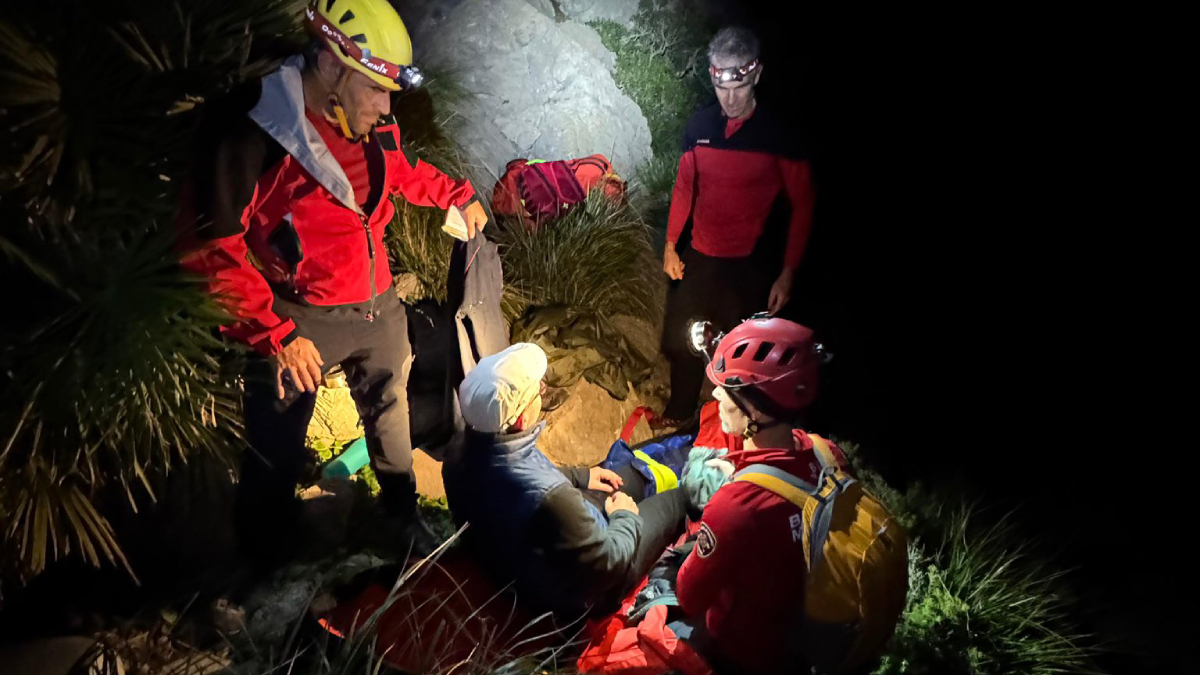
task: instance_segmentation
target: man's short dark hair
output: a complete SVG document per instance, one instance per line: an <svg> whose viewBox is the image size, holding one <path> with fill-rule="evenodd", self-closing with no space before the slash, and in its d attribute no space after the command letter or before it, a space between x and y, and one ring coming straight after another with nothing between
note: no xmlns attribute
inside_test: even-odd
<svg viewBox="0 0 1200 675"><path fill-rule="evenodd" d="M747 28L734 26L722 28L709 43L708 56L710 62L719 57L728 57L738 59L740 63L747 63L760 57L760 44L755 34Z"/></svg>

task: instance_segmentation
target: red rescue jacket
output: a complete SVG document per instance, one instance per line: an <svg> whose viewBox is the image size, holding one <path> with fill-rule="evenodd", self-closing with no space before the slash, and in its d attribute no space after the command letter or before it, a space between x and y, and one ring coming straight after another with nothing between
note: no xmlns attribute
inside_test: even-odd
<svg viewBox="0 0 1200 675"><path fill-rule="evenodd" d="M802 544L803 519L800 509L784 498L748 482L732 482L721 487L705 507L695 549L680 568L675 591L680 605L687 615L702 622L717 655L741 672L768 675L793 672L795 665L785 662L789 633L805 603L806 565ZM726 456L738 471L752 464L767 464L815 484L820 473L820 464L814 453L812 441L804 431L795 430L796 449L761 449L733 451ZM841 466L848 466L839 448L830 445Z"/></svg>
<svg viewBox="0 0 1200 675"><path fill-rule="evenodd" d="M185 268L208 277L210 290L221 298L239 321L225 332L267 355L277 353L294 329L293 321L279 317L272 309L275 292L308 304L325 306L368 302L389 288L393 281L384 244L384 231L395 215L391 197L397 195L414 204L442 208L466 205L475 195L469 181L451 179L436 168L405 154L396 124L381 125L370 133L365 154L372 175L370 196L355 195L349 180L305 112L298 56L261 81L261 95L249 114L229 125L193 178L191 189L185 191Z"/></svg>

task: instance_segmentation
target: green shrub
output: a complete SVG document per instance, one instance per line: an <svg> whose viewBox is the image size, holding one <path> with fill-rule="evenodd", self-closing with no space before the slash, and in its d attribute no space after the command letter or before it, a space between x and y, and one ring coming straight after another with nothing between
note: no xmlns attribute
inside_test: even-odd
<svg viewBox="0 0 1200 675"><path fill-rule="evenodd" d="M1057 590L1063 574L1034 558L1018 542L1018 534L1005 520L990 526L978 526L979 512L959 506L946 517L939 547L929 555L923 551L919 541L910 546L910 584L908 602L903 618L877 673L881 675L961 673L965 675L998 675L1012 673L1039 675L1088 672L1090 658L1095 654L1093 637L1077 632L1069 617L1070 603Z"/></svg>
<svg viewBox="0 0 1200 675"><path fill-rule="evenodd" d="M1094 637L1078 632L1070 618L1071 601L1062 594L1063 574L1030 554L1014 526L1005 517L990 525L983 525L984 513L959 498L929 492L917 483L902 493L888 485L881 476L866 466L855 443L839 442L860 482L885 505L909 532L909 589L906 609L877 672L881 675L996 675L1012 673L1035 675L1088 672L1089 661L1096 653Z"/></svg>
<svg viewBox="0 0 1200 675"><path fill-rule="evenodd" d="M661 284L651 242L651 231L637 212L625 204L615 204L595 190L586 200L552 223L530 233L516 219L503 219L493 236L500 247L506 281L505 312L510 321L517 319L531 306L540 307L562 305L590 310L605 315L627 314L643 317L659 317L661 312L658 288Z"/></svg>
<svg viewBox="0 0 1200 675"><path fill-rule="evenodd" d="M606 20L589 24L597 30L605 46L617 56L614 81L642 110L650 128L655 155L678 152L686 122L698 102L711 95L706 68L705 48L710 35L699 14L686 3L674 8L662 0L645 0L633 18L633 29Z"/></svg>
<svg viewBox="0 0 1200 675"><path fill-rule="evenodd" d="M435 499L422 495L418 495L418 508L423 519L438 538L441 543L452 538L457 529L445 497Z"/></svg>
<svg viewBox="0 0 1200 675"><path fill-rule="evenodd" d="M631 177L632 195L642 201L639 205L649 223L659 227L665 227L666 210L681 151L682 136L688 119L701 103L712 96L705 51L711 33L699 12L689 3L672 4L661 0L643 0L631 29L615 22L603 21L590 23L599 34L604 45L616 55L615 82L638 106L647 120L652 137L653 157Z"/></svg>
<svg viewBox="0 0 1200 675"><path fill-rule="evenodd" d="M438 302L444 302L448 296L446 284L454 240L440 229L445 221L445 212L439 209L414 206L398 198L395 218L385 235L385 241L391 261L391 269L397 277L397 284L404 284L403 274L411 274L415 279L415 290L404 299L410 303L423 299L432 299Z"/></svg>

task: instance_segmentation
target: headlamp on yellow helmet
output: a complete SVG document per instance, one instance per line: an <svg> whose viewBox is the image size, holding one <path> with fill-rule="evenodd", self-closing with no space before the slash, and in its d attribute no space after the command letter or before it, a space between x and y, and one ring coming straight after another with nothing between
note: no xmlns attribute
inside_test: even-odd
<svg viewBox="0 0 1200 675"><path fill-rule="evenodd" d="M394 91L399 91L419 87L425 78L420 70L412 65L411 41L404 23L387 0L319 0L306 8L306 25L310 33L320 40L344 64L366 75L380 85Z"/></svg>

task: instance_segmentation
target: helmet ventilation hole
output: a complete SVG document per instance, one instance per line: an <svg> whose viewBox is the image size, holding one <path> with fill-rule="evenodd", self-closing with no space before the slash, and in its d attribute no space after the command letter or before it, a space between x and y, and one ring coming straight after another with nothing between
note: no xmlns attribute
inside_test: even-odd
<svg viewBox="0 0 1200 675"><path fill-rule="evenodd" d="M773 349L774 347L774 343L766 342L762 342L759 346L754 355L753 360L757 362L764 361Z"/></svg>

